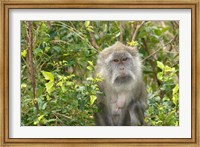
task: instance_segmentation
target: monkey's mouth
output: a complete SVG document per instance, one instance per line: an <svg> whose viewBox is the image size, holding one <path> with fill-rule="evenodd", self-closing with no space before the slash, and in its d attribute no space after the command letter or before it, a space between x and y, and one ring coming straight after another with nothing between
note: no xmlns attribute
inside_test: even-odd
<svg viewBox="0 0 200 147"><path fill-rule="evenodd" d="M133 78L129 75L121 75L117 77L116 78L114 82L114 83L119 84L126 83L130 82Z"/></svg>

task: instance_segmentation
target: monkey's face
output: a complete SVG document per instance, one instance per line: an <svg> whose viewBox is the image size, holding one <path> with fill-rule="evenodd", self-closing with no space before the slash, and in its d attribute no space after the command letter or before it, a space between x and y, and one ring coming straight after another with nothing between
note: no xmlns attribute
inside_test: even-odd
<svg viewBox="0 0 200 147"><path fill-rule="evenodd" d="M108 62L107 67L108 65L108 69L111 74L110 79L112 84L117 85L132 83L135 78L135 68L134 61L135 59L128 52L124 51L117 51L119 52L115 52L110 55L106 62Z"/></svg>

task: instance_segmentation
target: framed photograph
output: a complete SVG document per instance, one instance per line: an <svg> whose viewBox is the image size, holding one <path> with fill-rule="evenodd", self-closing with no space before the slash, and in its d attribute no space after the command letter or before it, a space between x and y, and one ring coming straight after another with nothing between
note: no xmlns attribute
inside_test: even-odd
<svg viewBox="0 0 200 147"><path fill-rule="evenodd" d="M198 119L199 115L198 84L199 78L197 74L199 70L199 1L169 1L163 2L143 1L139 2L131 1L99 1L95 2L89 1L34 1L2 0L1 5L1 47L0 51L1 67L1 104L1 146L21 145L32 146L36 145L40 146L45 145L86 146L90 145L109 146L115 145L152 146L181 146L186 143L190 146L199 146L199 124Z"/></svg>

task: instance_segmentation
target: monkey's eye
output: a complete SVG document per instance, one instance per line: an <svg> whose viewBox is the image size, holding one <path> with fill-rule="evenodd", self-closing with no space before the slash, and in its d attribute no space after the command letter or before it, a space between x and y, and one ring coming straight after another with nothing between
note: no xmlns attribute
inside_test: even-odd
<svg viewBox="0 0 200 147"><path fill-rule="evenodd" d="M116 62L120 61L117 59L112 60L115 62Z"/></svg>
<svg viewBox="0 0 200 147"><path fill-rule="evenodd" d="M122 59L122 61L127 61L128 59L129 58L126 58Z"/></svg>

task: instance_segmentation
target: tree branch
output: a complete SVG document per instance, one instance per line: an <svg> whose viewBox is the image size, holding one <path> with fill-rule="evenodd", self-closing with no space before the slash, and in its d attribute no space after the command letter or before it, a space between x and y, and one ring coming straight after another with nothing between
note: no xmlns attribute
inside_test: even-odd
<svg viewBox="0 0 200 147"><path fill-rule="evenodd" d="M99 47L96 42L96 40L94 36L94 33L93 32L89 32L91 45L96 49L99 49Z"/></svg>
<svg viewBox="0 0 200 147"><path fill-rule="evenodd" d="M120 22L119 28L120 30L120 42L124 43L123 42L123 36L124 28L121 20Z"/></svg>
<svg viewBox="0 0 200 147"><path fill-rule="evenodd" d="M33 37L32 32L33 34L32 30L33 32L32 27L32 22L28 21L30 22L27 22L27 35L28 51L28 59L27 57L28 61L28 66L30 78L32 84L33 92L33 97L34 105L36 109L37 113L39 109L38 107L38 103L35 100L37 96L36 87L35 72L35 70L33 64L33 57L32 53L33 45Z"/></svg>
<svg viewBox="0 0 200 147"><path fill-rule="evenodd" d="M139 25L137 25L132 37L132 41L134 41L137 35L139 30L147 21L141 21L143 22Z"/></svg>
<svg viewBox="0 0 200 147"><path fill-rule="evenodd" d="M142 62L143 62L149 58L154 55L158 52L169 44L170 44L176 40L177 36L177 34L176 34L173 39L168 42L158 49L143 59Z"/></svg>
<svg viewBox="0 0 200 147"><path fill-rule="evenodd" d="M157 77L157 72L155 62L152 60L149 61L149 62L152 69L154 78L158 85L159 87L161 84L161 83ZM149 53L146 41L143 39L142 40L144 47L144 49L147 53L149 56ZM161 95L160 95L161 97L163 96Z"/></svg>

